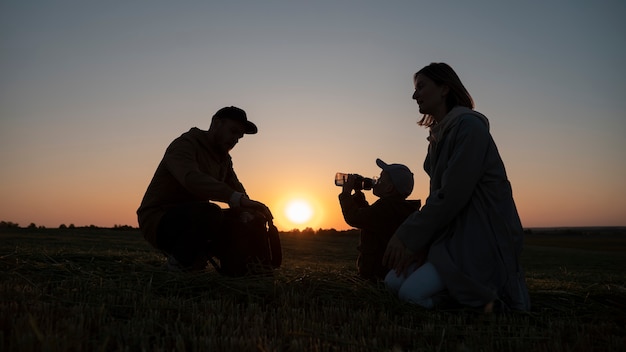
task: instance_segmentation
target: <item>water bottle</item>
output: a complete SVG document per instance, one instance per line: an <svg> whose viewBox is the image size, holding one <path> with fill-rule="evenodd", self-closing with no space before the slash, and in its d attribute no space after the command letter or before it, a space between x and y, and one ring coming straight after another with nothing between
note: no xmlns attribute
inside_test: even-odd
<svg viewBox="0 0 626 352"><path fill-rule="evenodd" d="M355 174L353 175L356 176L355 183L353 188L356 190L371 190L375 186L379 179L375 177L373 178L368 178ZM335 176L335 186L343 186L351 174L337 172Z"/></svg>

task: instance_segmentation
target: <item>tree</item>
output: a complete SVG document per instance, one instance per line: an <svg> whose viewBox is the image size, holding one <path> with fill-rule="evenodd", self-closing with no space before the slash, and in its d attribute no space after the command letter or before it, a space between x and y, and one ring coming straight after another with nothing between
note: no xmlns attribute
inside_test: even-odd
<svg viewBox="0 0 626 352"><path fill-rule="evenodd" d="M317 233L319 235L325 235L334 236L338 235L338 231L337 230L333 228L329 229L322 229L320 228Z"/></svg>
<svg viewBox="0 0 626 352"><path fill-rule="evenodd" d="M61 224L59 227L59 229L67 229L67 226L65 224Z"/></svg>
<svg viewBox="0 0 626 352"><path fill-rule="evenodd" d="M19 228L19 224L18 223L14 223L9 221L0 221L0 228Z"/></svg>

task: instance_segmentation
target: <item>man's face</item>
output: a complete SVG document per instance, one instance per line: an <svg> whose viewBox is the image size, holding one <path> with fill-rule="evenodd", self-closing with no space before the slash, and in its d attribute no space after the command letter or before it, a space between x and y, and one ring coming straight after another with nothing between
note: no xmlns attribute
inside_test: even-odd
<svg viewBox="0 0 626 352"><path fill-rule="evenodd" d="M214 121L215 127L214 125L211 129L215 128L213 136L213 141L215 146L219 148L223 152L228 152L233 149L238 142L240 138L244 137L245 126L241 123L233 120L227 119L218 119Z"/></svg>

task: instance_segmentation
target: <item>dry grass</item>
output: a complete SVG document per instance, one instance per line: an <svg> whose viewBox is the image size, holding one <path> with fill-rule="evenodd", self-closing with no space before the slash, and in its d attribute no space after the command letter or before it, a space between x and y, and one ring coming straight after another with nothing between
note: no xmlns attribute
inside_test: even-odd
<svg viewBox="0 0 626 352"><path fill-rule="evenodd" d="M529 244L523 257L534 307L532 312L489 317L469 309L450 308L428 311L396 301L381 287L366 283L353 276L357 239L352 236L283 236L285 256L284 265L274 276L239 279L224 278L211 271L200 274L177 274L164 271L162 257L149 248L136 231L89 230L14 230L0 234L0 348L4 351L363 351L558 351L623 350L626 340L625 255L619 251L595 251L589 243L586 250Z"/></svg>

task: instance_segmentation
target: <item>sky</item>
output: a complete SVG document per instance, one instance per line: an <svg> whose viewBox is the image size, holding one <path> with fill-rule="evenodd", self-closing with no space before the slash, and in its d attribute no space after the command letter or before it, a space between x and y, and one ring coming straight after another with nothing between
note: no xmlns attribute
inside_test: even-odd
<svg viewBox="0 0 626 352"><path fill-rule="evenodd" d="M626 68L626 1L314 1L28 1L0 1L0 220L50 227L65 225L111 227L118 224L137 226L136 210L168 143L192 127L208 129L211 116L221 107L234 105L244 109L260 133L245 136L231 153L236 171L251 198L269 205L280 230L299 228L350 229L342 217L333 180L336 172L356 173L370 177L381 173L374 160L405 164L415 173L415 188L409 199L427 199L429 180L422 167L427 147L427 130L415 124L420 117L413 95L412 74L432 62L445 62L453 67L476 102L476 109L489 117L492 133L504 161L524 227L599 226L626 226ZM296 199L310 208L311 218L299 224L286 218L287 204ZM367 191L370 203L377 198Z"/></svg>

